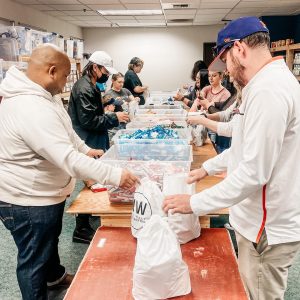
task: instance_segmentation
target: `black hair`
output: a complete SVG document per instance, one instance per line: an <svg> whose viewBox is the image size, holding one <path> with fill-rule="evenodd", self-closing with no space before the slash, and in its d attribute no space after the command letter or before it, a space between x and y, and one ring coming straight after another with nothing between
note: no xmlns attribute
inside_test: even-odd
<svg viewBox="0 0 300 300"><path fill-rule="evenodd" d="M88 75L91 78L95 72L94 73L93 66L96 63L94 63L90 61L89 61L85 67L84 67L82 72L82 76ZM98 65L96 64L99 69L100 69L104 66Z"/></svg>
<svg viewBox="0 0 300 300"><path fill-rule="evenodd" d="M208 70L206 69L201 69L198 71L200 74L200 89L201 91L204 87L209 85L210 84L208 78Z"/></svg>
<svg viewBox="0 0 300 300"><path fill-rule="evenodd" d="M194 82L196 80L196 76L198 72L202 69L207 69L207 66L204 61L200 60L199 60L195 62L191 73L191 78Z"/></svg>

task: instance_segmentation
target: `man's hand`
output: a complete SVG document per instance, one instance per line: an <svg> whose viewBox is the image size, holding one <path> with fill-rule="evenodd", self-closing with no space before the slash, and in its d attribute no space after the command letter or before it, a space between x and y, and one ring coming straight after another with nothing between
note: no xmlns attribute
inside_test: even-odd
<svg viewBox="0 0 300 300"><path fill-rule="evenodd" d="M133 190L135 187L136 183L139 183L139 179L133 174L127 170L123 168L120 183L119 187L120 187L127 190Z"/></svg>
<svg viewBox="0 0 300 300"><path fill-rule="evenodd" d="M163 202L162 207L165 213L168 213L169 209L172 214L175 213L189 214L193 212L190 205L190 201L191 195L185 194L178 194L176 195L171 195L166 197Z"/></svg>
<svg viewBox="0 0 300 300"><path fill-rule="evenodd" d="M90 157L99 158L104 154L104 151L100 149L90 149L86 155Z"/></svg>
<svg viewBox="0 0 300 300"><path fill-rule="evenodd" d="M208 174L202 166L200 169L196 169L190 172L189 174L186 182L189 184L191 184L195 182L197 182L206 177Z"/></svg>
<svg viewBox="0 0 300 300"><path fill-rule="evenodd" d="M179 101L181 101L183 97L183 94L181 92L177 92L177 93L174 97L173 95L174 100Z"/></svg>
<svg viewBox="0 0 300 300"><path fill-rule="evenodd" d="M116 112L116 113L119 123L126 123L130 120L129 117L128 113L126 112Z"/></svg>

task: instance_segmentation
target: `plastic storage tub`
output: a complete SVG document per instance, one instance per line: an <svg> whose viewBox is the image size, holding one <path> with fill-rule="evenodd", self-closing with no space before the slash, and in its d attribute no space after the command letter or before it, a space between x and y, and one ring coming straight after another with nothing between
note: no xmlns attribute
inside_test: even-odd
<svg viewBox="0 0 300 300"><path fill-rule="evenodd" d="M136 139L132 138L132 139L122 137L122 135L127 134L131 134L137 131L139 129L125 129L123 130L119 130L113 138L112 141L116 144L130 144L128 143L135 144L156 144L177 145L188 145L190 142L190 137L188 134L186 129L170 129L177 133L179 137L178 139L174 138L162 139L157 138L147 139L148 138L140 139Z"/></svg>
<svg viewBox="0 0 300 300"><path fill-rule="evenodd" d="M152 109L154 108L149 109L145 109L138 107L135 113L137 115L178 115L185 116L187 115L187 111L182 108L178 109L170 109L166 108L162 109Z"/></svg>
<svg viewBox="0 0 300 300"><path fill-rule="evenodd" d="M150 146L146 144L118 144L111 147L100 159L101 162L117 167L126 168L141 178L143 177L147 177L157 182L162 186L164 174L170 175L172 174L185 173L189 172L192 160L192 146L186 145L173 145L155 144Z"/></svg>
<svg viewBox="0 0 300 300"><path fill-rule="evenodd" d="M146 110L153 109L182 109L182 104L178 103L174 104L149 104L141 105L140 104L139 109L148 109Z"/></svg>

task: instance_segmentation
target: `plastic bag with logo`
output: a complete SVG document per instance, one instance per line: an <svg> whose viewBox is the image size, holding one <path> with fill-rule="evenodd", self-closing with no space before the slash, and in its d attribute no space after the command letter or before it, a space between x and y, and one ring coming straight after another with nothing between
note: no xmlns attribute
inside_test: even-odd
<svg viewBox="0 0 300 300"><path fill-rule="evenodd" d="M133 273L133 286L132 293L135 300L146 300L165 299L178 296L185 295L191 292L191 286L188 268L182 258L180 246L175 236L168 223L160 215L153 215L144 227L140 232L137 239L137 248Z"/></svg>
<svg viewBox="0 0 300 300"><path fill-rule="evenodd" d="M180 214L178 213L172 214L169 210L168 215L168 222L171 228L175 233L180 244L184 244L200 236L201 229L198 216L194 214ZM186 173L178 173L180 174L168 175L164 175L163 182L163 193L165 196L177 194L189 194L191 195L195 193L195 185L193 184L189 185L186 183L187 175Z"/></svg>
<svg viewBox="0 0 300 300"><path fill-rule="evenodd" d="M157 184L157 183L147 178L141 179L140 184L136 190L134 194L134 198L132 214L131 219L131 231L133 236L136 237L138 236L140 230L144 227L145 223L149 220L152 215L156 214L164 217L164 213L162 209L162 203L164 196Z"/></svg>

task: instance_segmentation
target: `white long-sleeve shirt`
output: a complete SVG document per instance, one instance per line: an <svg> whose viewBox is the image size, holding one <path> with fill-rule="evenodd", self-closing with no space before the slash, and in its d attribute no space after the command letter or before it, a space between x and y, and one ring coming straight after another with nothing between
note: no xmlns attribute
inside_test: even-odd
<svg viewBox="0 0 300 300"><path fill-rule="evenodd" d="M0 87L0 94L3 98L0 107L0 200L9 203L26 206L39 206L55 204L61 202L72 192L75 182L72 178L87 179L93 179L104 184L119 185L122 172L120 168L114 168L86 156L89 149L73 130L71 120L59 100L37 84L33 82L23 73L13 66L8 72Z"/></svg>
<svg viewBox="0 0 300 300"><path fill-rule="evenodd" d="M241 113L236 115L236 123L233 128L231 148L203 164L204 169L211 175L218 171L227 169L227 176L221 183L192 196L190 201L193 212L198 215L203 215L222 208L230 207L230 222L237 231L253 243L258 241L265 227L269 245L296 241L300 241L300 170L299 166L300 134L300 88L299 84L282 59L276 59L262 68L250 81L243 90L242 97L243 101L239 109Z"/></svg>

